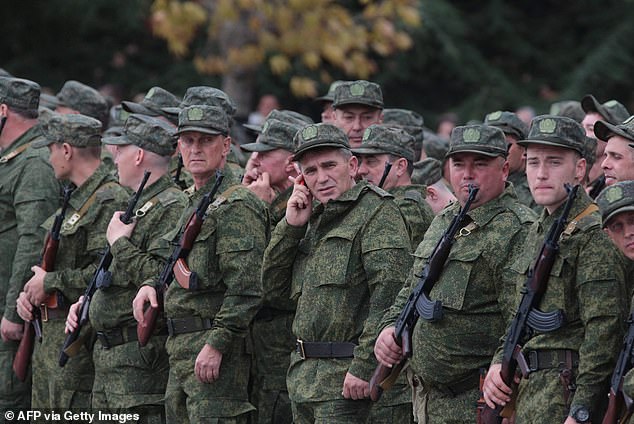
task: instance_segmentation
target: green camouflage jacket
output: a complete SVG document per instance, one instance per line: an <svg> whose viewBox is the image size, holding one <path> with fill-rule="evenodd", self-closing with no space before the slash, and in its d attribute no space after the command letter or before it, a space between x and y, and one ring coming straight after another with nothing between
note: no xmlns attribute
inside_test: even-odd
<svg viewBox="0 0 634 424"><path fill-rule="evenodd" d="M425 186L412 184L411 185L395 187L389 190L390 194L395 195L395 200L407 227L410 238L412 251L414 251L423 238L434 217L433 212L425 200Z"/></svg>

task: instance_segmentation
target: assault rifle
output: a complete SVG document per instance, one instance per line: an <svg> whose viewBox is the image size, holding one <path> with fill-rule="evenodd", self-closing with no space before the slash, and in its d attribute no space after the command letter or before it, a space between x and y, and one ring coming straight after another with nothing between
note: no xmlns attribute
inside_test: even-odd
<svg viewBox="0 0 634 424"><path fill-rule="evenodd" d="M28 368L34 348L34 344L36 339L41 342L42 336L41 324L42 320L39 304L33 308L34 319L29 324L25 323L22 339L21 340L13 362L13 370L20 381L25 381ZM69 205L70 197L75 187L71 183L63 189L63 200L60 212L56 215L51 229L47 235L45 240L40 263L40 267L47 272L53 271L58 250L62 225ZM58 293L55 293L46 297L45 304L49 305L49 302L54 302L57 308L57 301Z"/></svg>
<svg viewBox="0 0 634 424"><path fill-rule="evenodd" d="M455 236L462 227L467 213L479 189L473 185L469 185L469 195L465 204L454 217L449 226L436 245L420 275L417 275L419 281L409 297L395 324L394 337L403 351L403 360L392 368L379 364L376 369L370 381L370 396L373 401L379 400L383 391L388 389L393 385L408 359L412 356L412 334L419 317L431 322L441 320L443 313L441 301L433 301L429 299L429 294L439 278L454 242Z"/></svg>
<svg viewBox="0 0 634 424"><path fill-rule="evenodd" d="M534 264L529 270L525 284L521 291L522 295L518 309L507 331L504 344L502 364L500 373L503 380L508 387L513 387L517 368L527 369L526 360L521 352L522 344L531 337L534 332L546 333L556 330L564 324L565 318L561 310L542 312L538 308L541 298L546 290L550 273L559 251L559 239L566 226L569 214L580 185L571 186L567 183L565 186L568 196L561 214L553 223L546 237ZM510 418L514 411L514 401L510 401L505 407L497 406L494 410L484 404L481 416L481 424L501 423L503 418Z"/></svg>
<svg viewBox="0 0 634 424"><path fill-rule="evenodd" d="M145 346L148 342L155 330L158 317L163 313L163 295L166 289L174 278L174 271L176 266L183 270L183 264L193 246L195 240L200 232L205 216L206 212L214 197L224 177L220 171L217 171L215 183L210 191L202 197L195 210L188 219L186 223L178 233L174 240L178 240L175 247L172 252L168 261L162 271L157 282L154 287L156 291L158 304L157 308L150 306L144 311L144 320L143 325L137 323L137 331L138 341L140 346ZM190 273L189 278L191 289L195 290L197 281L195 273Z"/></svg>
<svg viewBox="0 0 634 424"><path fill-rule="evenodd" d="M183 190L187 188L186 183L185 181L181 179L182 170L184 166L183 158L182 157L181 153L178 153L177 159L178 161L176 170L174 175L172 178L173 182L180 188Z"/></svg>
<svg viewBox="0 0 634 424"><path fill-rule="evenodd" d="M622 391L623 379L625 375L632 367L632 357L634 346L634 311L628 320L629 326L627 333L624 338L622 348L620 353L613 373L611 379L608 407L603 419L602 424L620 424L627 423L634 411L634 401Z"/></svg>
<svg viewBox="0 0 634 424"><path fill-rule="evenodd" d="M82 328L89 319L88 315L91 301L93 296L97 289L110 286L112 279L112 275L109 270L113 257L109 246L107 246L101 257L100 262L84 293L83 300L78 310L78 325L72 332L68 334L61 349L59 360L60 367L64 367L70 357L76 355L81 347L82 341L79 337ZM134 216L134 210L142 194L144 187L147 182L151 172L146 170L144 176L137 191L132 196L129 200L126 210L120 217L121 222L125 224L130 224Z"/></svg>

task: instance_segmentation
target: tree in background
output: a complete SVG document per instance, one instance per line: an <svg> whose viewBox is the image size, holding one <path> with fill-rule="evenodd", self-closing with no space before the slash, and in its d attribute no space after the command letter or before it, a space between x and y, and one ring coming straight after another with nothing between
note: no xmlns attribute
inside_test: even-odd
<svg viewBox="0 0 634 424"><path fill-rule="evenodd" d="M203 74L222 75L222 88L238 103L238 115L246 115L252 104L256 74L266 65L276 77L288 80L288 88L296 97L315 97L318 92L318 83L327 84L334 80L333 71L344 74L348 79L368 79L379 71L375 57L386 57L396 52L410 49L413 40L406 31L420 24L417 0L366 0L358 2L337 2L330 0L207 0L197 1L155 0L153 5L152 28L157 35L167 40L170 49L177 57L187 55L200 29L207 35L207 42L193 51L195 67Z"/></svg>

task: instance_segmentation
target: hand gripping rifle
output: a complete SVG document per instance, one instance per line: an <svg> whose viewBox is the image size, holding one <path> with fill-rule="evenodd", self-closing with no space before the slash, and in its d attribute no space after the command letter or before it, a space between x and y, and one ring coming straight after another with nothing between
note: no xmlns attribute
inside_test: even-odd
<svg viewBox="0 0 634 424"><path fill-rule="evenodd" d="M25 325L23 335L21 340L13 362L13 369L16 375L21 381L25 381L28 368L34 347L35 338L41 342L42 336L41 324L42 320L39 305L34 307L33 311L34 319L29 323L32 325ZM44 248L40 262L40 267L47 272L53 271L58 250L62 225L69 205L70 197L75 187L72 184L65 187L63 191L63 202L60 212L56 215L51 229L47 235L44 244ZM54 297L57 302L57 293L54 294L48 296L44 303L49 303L48 298Z"/></svg>
<svg viewBox="0 0 634 424"><path fill-rule="evenodd" d="M160 275L156 285L154 286L157 295L158 307L156 308L149 306L144 312L144 324L137 324L137 331L138 341L140 346L145 346L148 342L155 330L158 317L163 313L163 295L166 289L174 278L174 270L180 262L180 268L183 268L184 261L187 257L193 246L194 241L200 232L205 216L206 212L214 197L224 177L221 172L217 170L215 183L210 191L201 199L196 208L187 221L186 225L181 229L175 238L178 241ZM195 273L189 273L190 289L195 290L197 279Z"/></svg>
<svg viewBox="0 0 634 424"><path fill-rule="evenodd" d="M624 338L622 348L616 363L615 369L611 378L608 407L601 424L626 424L634 411L634 401L622 391L623 380L625 375L632 367L632 356L634 348L634 311L628 321L629 325L628 330Z"/></svg>
<svg viewBox="0 0 634 424"><path fill-rule="evenodd" d="M102 254L100 262L85 291L83 300L78 310L78 324L74 331L68 334L61 349L59 360L60 367L64 367L69 358L76 355L81 347L82 341L79 337L82 328L89 319L88 315L91 301L93 296L97 289L110 286L112 279L112 275L109 270L113 257L109 246L108 245ZM137 191L132 196L129 200L126 210L120 217L121 222L127 225L131 223L134 215L134 210L142 194L144 187L147 182L151 172L146 170L144 176Z"/></svg>
<svg viewBox="0 0 634 424"><path fill-rule="evenodd" d="M397 342L403 351L403 360L392 368L379 364L376 369L370 381L370 396L373 401L379 400L383 391L388 389L393 385L408 359L412 356L412 333L420 316L431 323L440 320L443 314L441 300L433 301L429 299L429 294L439 278L454 242L455 236L462 227L467 213L479 189L479 188L469 184L469 195L465 204L454 217L449 226L438 242L421 273L418 277L418 282L408 299L396 322L394 333Z"/></svg>
<svg viewBox="0 0 634 424"><path fill-rule="evenodd" d="M514 387L515 376L518 365L525 375L528 368L526 360L521 352L522 344L531 337L534 332L546 333L559 329L566 322L562 310L543 312L538 309L541 298L546 290L550 273L559 251L559 239L566 226L569 214L580 185L571 186L567 183L565 186L568 196L561 215L553 223L537 257L534 264L529 270L525 284L521 291L522 296L516 313L507 331L504 345L501 372L501 376L507 387ZM501 423L503 418L510 418L514 410L514 399L504 407L498 406L494 410L483 404L479 422L484 424Z"/></svg>

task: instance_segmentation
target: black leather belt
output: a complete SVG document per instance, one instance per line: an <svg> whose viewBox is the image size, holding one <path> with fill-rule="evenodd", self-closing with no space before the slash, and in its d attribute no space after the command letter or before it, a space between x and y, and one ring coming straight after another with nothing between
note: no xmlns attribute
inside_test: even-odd
<svg viewBox="0 0 634 424"><path fill-rule="evenodd" d="M50 308L45 304L40 305L40 311L43 323L51 320L55 320L66 319L69 311L69 307Z"/></svg>
<svg viewBox="0 0 634 424"><path fill-rule="evenodd" d="M104 331L96 331L97 338L101 343L103 348L107 349L130 342L138 340L137 331L137 325L121 328L116 328Z"/></svg>
<svg viewBox="0 0 634 424"><path fill-rule="evenodd" d="M356 346L354 343L346 342L307 342L297 338L296 349L302 359L315 358L353 358L353 351Z"/></svg>
<svg viewBox="0 0 634 424"><path fill-rule="evenodd" d="M272 308L266 307L262 307L258 312L253 319L257 321L261 320L265 320L269 321L279 316L283 316L290 315L294 314L294 311L290 311Z"/></svg>
<svg viewBox="0 0 634 424"><path fill-rule="evenodd" d="M532 372L545 369L554 369L577 368L579 364L579 355L576 351L560 349L558 350L532 350L524 352L524 356L528 366L528 371Z"/></svg>
<svg viewBox="0 0 634 424"><path fill-rule="evenodd" d="M463 379L446 385L434 385L433 387L444 394L448 396L454 397L459 395L469 390L476 389L479 387L480 380L480 376L479 372L475 374L470 375Z"/></svg>
<svg viewBox="0 0 634 424"><path fill-rule="evenodd" d="M206 330L211 328L214 320L210 318L204 318L193 316L194 317L178 318L167 318L167 324L168 334L171 336L201 331Z"/></svg>

